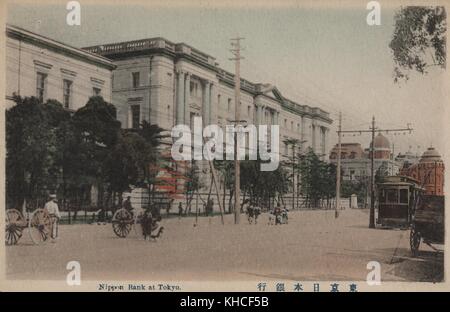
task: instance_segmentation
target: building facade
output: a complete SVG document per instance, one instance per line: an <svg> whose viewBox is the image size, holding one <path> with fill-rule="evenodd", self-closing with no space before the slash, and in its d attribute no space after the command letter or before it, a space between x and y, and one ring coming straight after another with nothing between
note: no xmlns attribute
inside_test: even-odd
<svg viewBox="0 0 450 312"><path fill-rule="evenodd" d="M235 118L235 106L239 105L240 119L254 125L280 125L280 160L293 154L293 146L285 143L286 140L293 139L305 143L296 145L295 152L301 152L310 147L323 158L327 149L331 119L327 112L317 107L302 105L284 97L274 85L251 82L241 78L240 89L240 103L235 103L234 75L221 68L214 57L183 43L174 43L162 38L155 38L133 41L100 45L83 48L88 52L101 55L112 60L117 67L113 72L113 104L118 108L118 117L125 128L137 128L142 121L146 120L153 124L157 124L164 129L169 130L175 125L186 124L193 130L193 121L196 116L202 117L203 125L216 124L224 129L226 125L233 125ZM209 165L206 161L197 161L196 165L199 169L204 186L204 192L208 191L211 180ZM177 182L177 193L183 193L182 180Z"/></svg>
<svg viewBox="0 0 450 312"><path fill-rule="evenodd" d="M89 98L94 95L101 95L106 101L111 102L112 98L112 70L116 67L111 61L103 57L36 34L21 28L11 25L7 25L6 30L6 108L13 106L13 95L26 96L36 96L44 102L49 99L55 99L62 103L65 108L74 111L86 104Z"/></svg>
<svg viewBox="0 0 450 312"><path fill-rule="evenodd" d="M445 167L441 157L439 153L432 147L430 147L423 153L418 163L411 164L407 163L404 164L400 171L401 175L409 176L419 181L425 189L425 194L430 195L444 195L444 181Z"/></svg>
<svg viewBox="0 0 450 312"><path fill-rule="evenodd" d="M141 40L108 44L84 48L86 51L104 56L114 61L117 66L113 73L113 103L118 109L119 117L124 127L130 128L137 127L144 119L169 131L174 125L181 124L192 125L193 116L203 117L203 125L216 124L223 126L233 123L235 114L234 75L220 68L215 58L184 43L174 43L162 38L154 38ZM275 86L255 83L241 79L240 113L242 119L252 124L280 125L280 143L287 139L295 139L306 141L302 148L311 147L317 154L324 155L327 149L331 120L328 113L318 108L299 104L284 97ZM279 147L281 155L292 153L292 147L283 145Z"/></svg>
<svg viewBox="0 0 450 312"><path fill-rule="evenodd" d="M341 166L343 174L343 180L356 181L370 181L366 179L371 176L371 153L369 148L363 150L360 143L341 143ZM382 170L386 175L396 175L399 171L399 165L393 158L391 151L389 140L380 133L374 138L374 171ZM337 163L338 147L336 144L331 151L329 156L330 162L335 164Z"/></svg>

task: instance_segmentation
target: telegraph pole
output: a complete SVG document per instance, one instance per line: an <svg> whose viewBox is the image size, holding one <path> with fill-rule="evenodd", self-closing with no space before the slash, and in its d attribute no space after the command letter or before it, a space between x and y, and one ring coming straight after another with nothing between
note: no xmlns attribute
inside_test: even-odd
<svg viewBox="0 0 450 312"><path fill-rule="evenodd" d="M373 115L371 126L368 130L341 130L340 126L338 133L360 133L358 134L367 133L371 133L372 140L370 144L371 173L370 192L371 190L371 201L369 217L369 228L375 228L375 181L374 158L374 147L375 131L384 132L388 133L389 132L407 131L411 132L414 128L411 128L409 122L406 128L390 129L380 129L376 128L375 123L375 118ZM340 159L338 158L338 162L338 166L340 166ZM338 147L339 153L338 157L340 156L340 147ZM340 136L339 134L338 142L340 142ZM338 179L337 184L341 184ZM337 186L338 191L338 185Z"/></svg>
<svg viewBox="0 0 450 312"><path fill-rule="evenodd" d="M373 115L372 120L372 125L371 130L372 138L370 147L371 157L371 185L370 183L371 189L371 202L370 211L369 228L375 228L375 207L374 209L375 201L375 194L374 186L375 182L374 163L374 150L375 128L375 118Z"/></svg>
<svg viewBox="0 0 450 312"><path fill-rule="evenodd" d="M335 218L337 218L339 213L338 211L340 208L340 191L341 171L341 142L342 122L342 115L340 111L339 113L338 136L338 149L337 162L336 183L336 193L335 214Z"/></svg>
<svg viewBox="0 0 450 312"><path fill-rule="evenodd" d="M237 123L235 139L234 146L234 150L235 184L235 188L234 195L235 197L234 206L235 224L239 224L240 220L240 162L238 159L238 135L240 131L240 90L240 60L244 58L240 54L241 50L240 41L246 38L238 37L231 39L231 43L232 49L229 50L234 54L235 57L230 59L235 61L235 75L234 79L235 85L235 122Z"/></svg>

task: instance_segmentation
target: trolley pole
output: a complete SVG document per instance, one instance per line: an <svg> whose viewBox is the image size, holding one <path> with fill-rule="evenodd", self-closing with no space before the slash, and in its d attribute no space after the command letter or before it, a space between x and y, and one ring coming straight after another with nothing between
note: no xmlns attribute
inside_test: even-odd
<svg viewBox="0 0 450 312"><path fill-rule="evenodd" d="M336 188L336 193L335 214L335 218L338 218L339 213L338 211L340 208L340 192L341 172L341 141L342 121L342 115L340 111L339 115L338 136L338 153L337 157Z"/></svg>
<svg viewBox="0 0 450 312"><path fill-rule="evenodd" d="M369 228L375 228L375 194L374 185L375 181L374 166L374 150L375 128L375 118L373 115L372 120L372 125L371 130L372 138L370 147L371 157L371 185L370 183L371 191L371 202L370 211Z"/></svg>
<svg viewBox="0 0 450 312"><path fill-rule="evenodd" d="M229 59L235 61L235 75L234 79L235 87L235 120L237 124L236 131L234 146L234 151L235 185L235 189L234 194L235 198L234 203L234 210L235 224L239 224L240 220L240 162L238 158L238 138L240 130L240 89L240 60L243 59L240 54L241 50L240 41L245 38L239 37L231 39L231 44L232 48L230 51L234 54L235 58Z"/></svg>

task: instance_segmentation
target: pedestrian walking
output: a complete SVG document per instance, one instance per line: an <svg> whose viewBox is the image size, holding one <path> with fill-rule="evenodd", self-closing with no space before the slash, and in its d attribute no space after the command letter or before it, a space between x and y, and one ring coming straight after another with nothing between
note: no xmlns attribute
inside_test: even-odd
<svg viewBox="0 0 450 312"><path fill-rule="evenodd" d="M53 243L57 239L58 235L58 223L61 217L60 214L57 202L57 198L56 194L49 194L50 200L45 204L44 208L47 212L50 218L50 226L51 228L50 233Z"/></svg>

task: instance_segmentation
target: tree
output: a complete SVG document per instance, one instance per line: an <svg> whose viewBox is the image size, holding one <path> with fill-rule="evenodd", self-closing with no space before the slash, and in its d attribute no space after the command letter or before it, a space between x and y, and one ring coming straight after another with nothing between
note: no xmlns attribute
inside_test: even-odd
<svg viewBox="0 0 450 312"><path fill-rule="evenodd" d="M384 182L384 178L389 175L389 165L387 161L383 161L379 168L376 170L375 175L375 184L376 184Z"/></svg>
<svg viewBox="0 0 450 312"><path fill-rule="evenodd" d="M223 179L224 187L223 192L224 190L223 199L223 207L225 207L225 203L226 191L228 188L230 194L229 199L228 207L230 211L227 212L232 213L232 205L233 201L232 201L234 194L234 162L229 160L214 160L213 163L215 169L219 171Z"/></svg>
<svg viewBox="0 0 450 312"><path fill-rule="evenodd" d="M198 172L199 169L195 161L192 161L192 165L188 168L186 175L185 188L186 203L185 214L189 214L187 213L191 211L191 206L192 200L195 194L203 185L200 180Z"/></svg>
<svg viewBox="0 0 450 312"><path fill-rule="evenodd" d="M394 15L395 27L392 39L389 45L393 53L393 58L395 63L394 74L394 81L397 82L401 79L409 80L409 76L406 72L413 70L426 75L428 66L436 66L442 68L446 68L446 12L443 6L428 7L422 6L408 6L401 9Z"/></svg>
<svg viewBox="0 0 450 312"><path fill-rule="evenodd" d="M301 194L306 197L307 205L316 208L320 206L320 202L323 198L329 200L330 198L335 196L336 170L335 166L321 161L311 148L309 148L300 165L301 179Z"/></svg>
<svg viewBox="0 0 450 312"><path fill-rule="evenodd" d="M72 117L75 134L75 138L78 144L78 148L74 153L73 157L81 163L81 166L77 166L72 160L71 165L75 165L77 173L81 179L73 179L73 181L77 181L79 185L75 185L75 191L77 194L77 207L80 207L89 195L92 184L98 188L98 206L102 208L105 204L104 192L105 192L104 184L108 182L106 173L109 169L104 167L110 165L105 161L113 147L117 142L121 125L116 118L116 110L113 104L108 103L100 96L92 96L84 106L78 109ZM108 195L112 194L109 189ZM106 202L110 199L109 195Z"/></svg>
<svg viewBox="0 0 450 312"><path fill-rule="evenodd" d="M34 208L42 205L49 193L57 190L60 173L62 141L60 136L70 116L59 102L52 100L43 103L35 97L28 97L22 98L17 95L14 99L16 105L6 111L6 181L8 206L19 208L25 200Z"/></svg>

